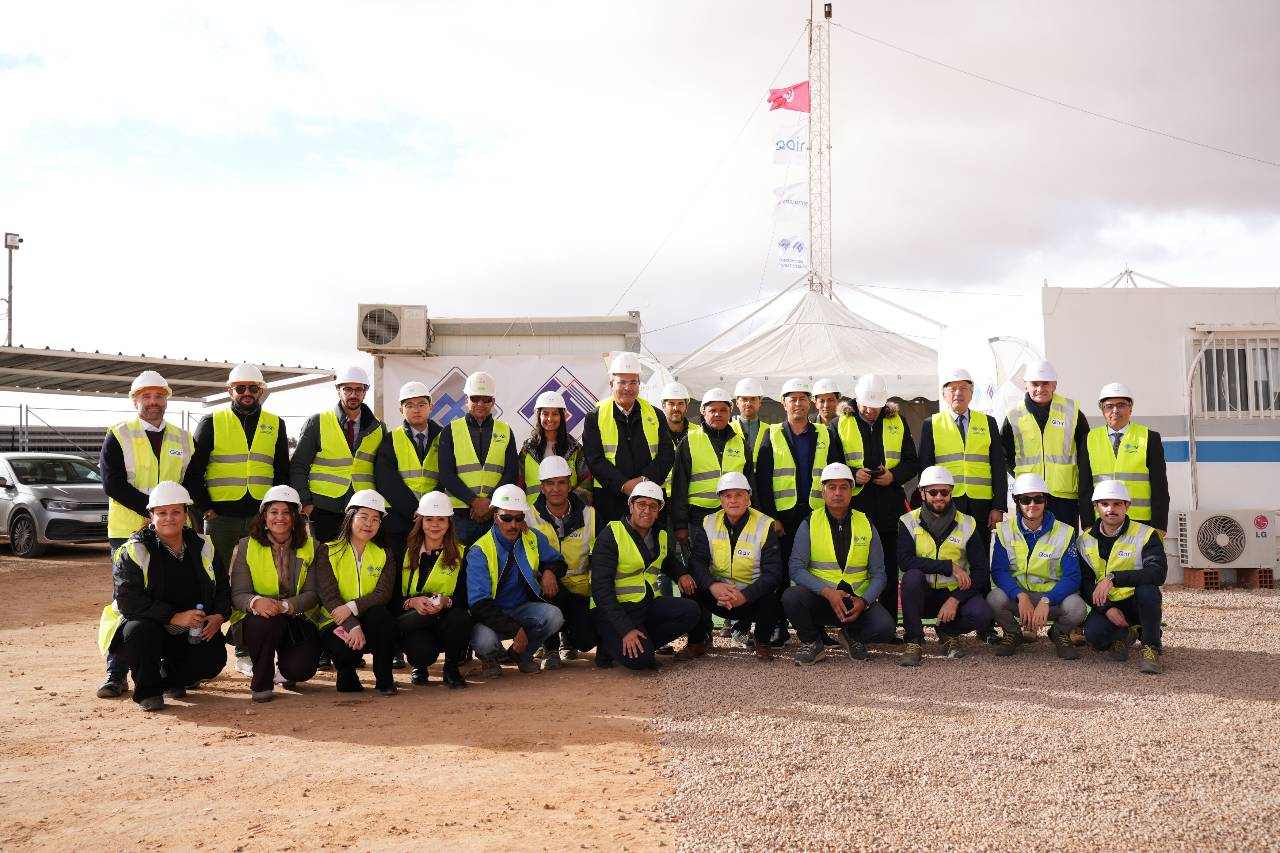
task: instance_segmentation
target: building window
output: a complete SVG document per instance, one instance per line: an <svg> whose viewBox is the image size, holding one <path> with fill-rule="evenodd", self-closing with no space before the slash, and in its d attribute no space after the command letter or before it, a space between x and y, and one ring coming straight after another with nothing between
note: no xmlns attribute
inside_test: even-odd
<svg viewBox="0 0 1280 853"><path fill-rule="evenodd" d="M1260 336L1243 336L1236 332L1206 334L1197 339L1197 346L1204 351L1199 373L1198 392L1200 396L1200 409L1204 416L1212 418L1280 417L1280 334Z"/></svg>

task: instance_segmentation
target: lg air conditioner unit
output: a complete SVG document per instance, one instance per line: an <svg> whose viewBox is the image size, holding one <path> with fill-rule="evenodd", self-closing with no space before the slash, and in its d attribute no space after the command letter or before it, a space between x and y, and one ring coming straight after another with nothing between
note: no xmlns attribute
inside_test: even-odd
<svg viewBox="0 0 1280 853"><path fill-rule="evenodd" d="M1184 568L1197 570L1216 569L1270 569L1275 567L1277 558L1276 542L1273 536L1275 524L1275 510L1258 508L1221 511L1189 511L1179 513L1178 542L1180 559Z"/></svg>
<svg viewBox="0 0 1280 853"><path fill-rule="evenodd" d="M357 315L357 350L385 354L426 354L430 344L430 328L426 305L359 304Z"/></svg>

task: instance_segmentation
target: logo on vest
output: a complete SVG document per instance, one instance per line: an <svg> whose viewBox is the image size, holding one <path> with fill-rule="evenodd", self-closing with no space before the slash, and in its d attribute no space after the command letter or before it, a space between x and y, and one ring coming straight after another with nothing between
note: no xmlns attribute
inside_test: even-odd
<svg viewBox="0 0 1280 853"><path fill-rule="evenodd" d="M1065 427L1065 419L1059 417L1055 417L1050 419L1050 423L1054 426L1059 427Z"/></svg>
<svg viewBox="0 0 1280 853"><path fill-rule="evenodd" d="M172 448L168 451L168 455L175 457L181 458L184 454L183 450L179 448Z"/></svg>
<svg viewBox="0 0 1280 853"><path fill-rule="evenodd" d="M735 550L735 556L749 559L753 557L753 552L748 549L739 548Z"/></svg>

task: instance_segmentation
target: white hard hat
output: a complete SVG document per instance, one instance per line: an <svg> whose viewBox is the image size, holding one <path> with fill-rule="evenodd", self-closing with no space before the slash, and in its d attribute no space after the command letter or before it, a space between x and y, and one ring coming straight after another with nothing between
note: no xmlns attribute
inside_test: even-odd
<svg viewBox="0 0 1280 853"><path fill-rule="evenodd" d="M799 378L794 378L786 381L783 385L781 391L781 396L785 398L788 394L795 393L803 393L807 395L812 395L811 385L809 381Z"/></svg>
<svg viewBox="0 0 1280 853"><path fill-rule="evenodd" d="M364 489L355 492L349 500L347 506L347 511L356 508L368 508L382 513L386 513L386 502L382 495L372 489Z"/></svg>
<svg viewBox="0 0 1280 853"><path fill-rule="evenodd" d="M233 367L229 374L227 382L228 386L241 383L255 383L259 385L266 385L261 371L257 366L246 363L242 363Z"/></svg>
<svg viewBox="0 0 1280 853"><path fill-rule="evenodd" d="M1100 390L1098 400L1100 405L1105 399L1114 398L1123 398L1127 399L1132 403L1134 398L1132 392L1126 384L1116 382L1105 384Z"/></svg>
<svg viewBox="0 0 1280 853"><path fill-rule="evenodd" d="M416 514L425 517L449 517L453 515L453 510L450 498L442 491L433 491L423 495L419 500Z"/></svg>
<svg viewBox="0 0 1280 853"><path fill-rule="evenodd" d="M708 389L702 396L700 405L705 407L708 403L721 402L728 404L732 407L732 400L727 390L719 387L715 387Z"/></svg>
<svg viewBox="0 0 1280 853"><path fill-rule="evenodd" d="M852 482L855 478L849 466L843 463L837 462L826 465L822 470L820 477L820 481L824 483L829 481L838 480L848 480Z"/></svg>
<svg viewBox="0 0 1280 853"><path fill-rule="evenodd" d="M149 388L157 388L163 390L167 396L171 394L171 388L165 379L157 372L153 370L144 370L131 382L130 397L132 397L142 390Z"/></svg>
<svg viewBox="0 0 1280 853"><path fill-rule="evenodd" d="M571 476L572 472L566 460L558 455L546 456L539 464L538 471L539 481Z"/></svg>
<svg viewBox="0 0 1280 853"><path fill-rule="evenodd" d="M1024 373L1024 381L1058 381L1058 376L1054 367L1048 360L1039 360L1028 365Z"/></svg>
<svg viewBox="0 0 1280 853"><path fill-rule="evenodd" d="M1032 473L1025 473L1017 476L1013 484L1012 493L1018 495L1036 493L1040 493L1048 495L1050 491L1045 481L1040 475Z"/></svg>
<svg viewBox="0 0 1280 853"><path fill-rule="evenodd" d="M815 396L822 394L833 393L840 394L840 390L836 380L832 378L820 378L813 383L812 392Z"/></svg>
<svg viewBox="0 0 1280 853"><path fill-rule="evenodd" d="M750 483L744 474L740 472L729 472L722 475L719 479L717 485L717 493L735 489L751 491Z"/></svg>
<svg viewBox="0 0 1280 853"><path fill-rule="evenodd" d="M371 385L367 372L360 366L349 366L338 372L335 378L335 385L340 386L346 384L361 384L367 387Z"/></svg>
<svg viewBox="0 0 1280 853"><path fill-rule="evenodd" d="M633 489L628 499L628 503L641 497L650 498L661 503L665 503L665 496L661 484L646 480L636 485Z"/></svg>
<svg viewBox="0 0 1280 853"><path fill-rule="evenodd" d="M535 404L535 410L545 408L567 409L564 399L559 391L549 390L541 393L537 398Z"/></svg>
<svg viewBox="0 0 1280 853"><path fill-rule="evenodd" d="M464 383L463 392L466 397L479 396L496 397L496 381L492 375L483 371L478 371L469 375Z"/></svg>
<svg viewBox="0 0 1280 853"><path fill-rule="evenodd" d="M191 505L193 501L187 489L179 483L171 481L160 481L149 494L147 506L148 511L157 507L179 504Z"/></svg>
<svg viewBox="0 0 1280 853"><path fill-rule="evenodd" d="M639 375L641 371L641 366L638 354L624 351L615 354L610 364L609 371L610 375L625 374L634 374Z"/></svg>
<svg viewBox="0 0 1280 853"><path fill-rule="evenodd" d="M1125 484L1121 480L1106 479L1097 483L1094 488L1091 500L1095 502L1102 500L1122 500L1126 502L1131 502L1131 496Z"/></svg>
<svg viewBox="0 0 1280 853"><path fill-rule="evenodd" d="M855 388L854 396L859 405L871 408L881 408L888 402L888 391L884 378L876 374L867 374L860 377Z"/></svg>
<svg viewBox="0 0 1280 853"><path fill-rule="evenodd" d="M502 510L513 512L529 513L529 509L524 491L518 486L514 484L507 484L496 488L491 497L491 506L496 510Z"/></svg>
<svg viewBox="0 0 1280 853"><path fill-rule="evenodd" d="M942 373L940 377L940 387L945 387L954 382L964 381L974 385L974 381L969 371L963 368L950 368Z"/></svg>
<svg viewBox="0 0 1280 853"><path fill-rule="evenodd" d="M690 396L688 389L681 382L673 381L664 386L662 392L662 401L673 400L688 400Z"/></svg>
<svg viewBox="0 0 1280 853"><path fill-rule="evenodd" d="M919 488L941 485L949 486L954 488L955 484L954 476L946 467L935 465L924 469L919 476L918 485Z"/></svg>
<svg viewBox="0 0 1280 853"><path fill-rule="evenodd" d="M734 397L765 397L765 392L763 386L757 380L750 378L744 378L737 382L734 389Z"/></svg>
<svg viewBox="0 0 1280 853"><path fill-rule="evenodd" d="M285 502L301 507L301 501L299 493L292 486L286 485L277 485L270 488L266 493L260 503L260 507L264 507L273 502Z"/></svg>
<svg viewBox="0 0 1280 853"><path fill-rule="evenodd" d="M403 402L406 400L421 397L430 398L430 391L424 383L420 381L412 380L403 384L400 389L398 397L398 402Z"/></svg>

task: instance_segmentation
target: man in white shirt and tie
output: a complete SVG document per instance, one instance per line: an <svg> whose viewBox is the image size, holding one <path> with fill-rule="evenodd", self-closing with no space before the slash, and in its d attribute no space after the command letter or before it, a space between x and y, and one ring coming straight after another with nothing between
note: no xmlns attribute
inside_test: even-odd
<svg viewBox="0 0 1280 853"><path fill-rule="evenodd" d="M1169 494L1165 457L1160 433L1132 420L1134 400L1132 391L1122 383L1114 382L1103 386L1099 393L1099 406L1106 424L1089 430L1087 452L1079 457L1081 523L1086 529L1095 519L1093 502L1086 500L1095 485L1103 480L1114 479L1124 482L1132 499L1127 516L1158 530L1163 535L1168 528Z"/></svg>

